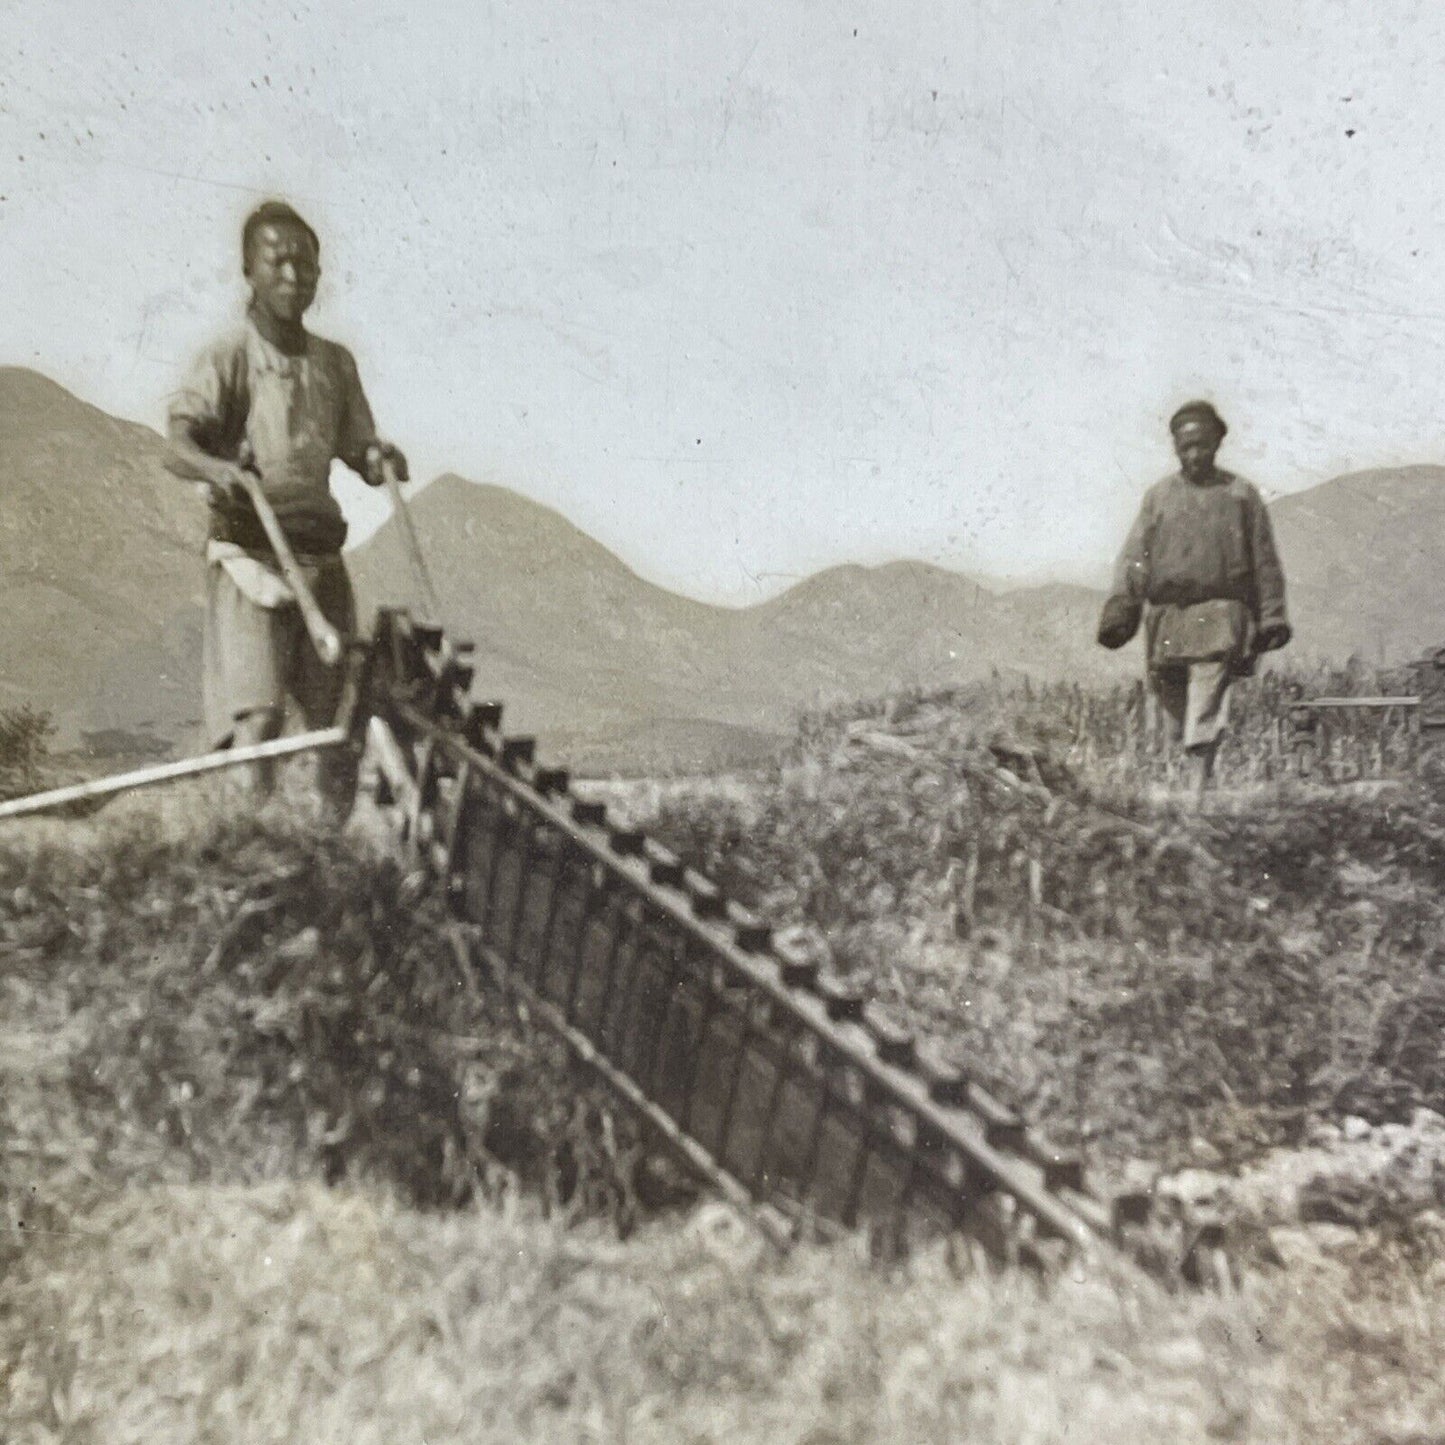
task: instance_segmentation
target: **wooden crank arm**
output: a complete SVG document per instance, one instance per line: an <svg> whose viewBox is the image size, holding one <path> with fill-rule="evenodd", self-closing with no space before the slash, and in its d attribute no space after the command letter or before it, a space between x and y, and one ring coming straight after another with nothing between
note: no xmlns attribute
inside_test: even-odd
<svg viewBox="0 0 1445 1445"><path fill-rule="evenodd" d="M321 611L270 504L263 491L260 479L251 470L240 471L248 494L280 564L283 575L293 591L309 636L321 660L328 666L337 666L343 651L341 637Z"/></svg>

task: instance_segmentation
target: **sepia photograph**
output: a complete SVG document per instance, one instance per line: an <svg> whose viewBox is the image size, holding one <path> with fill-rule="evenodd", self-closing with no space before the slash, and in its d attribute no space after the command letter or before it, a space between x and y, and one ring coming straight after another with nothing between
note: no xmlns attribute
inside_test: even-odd
<svg viewBox="0 0 1445 1445"><path fill-rule="evenodd" d="M0 1445L1133 1445L1445 1445L1445 12L1421 0L1227 0L1191 10L1155 0L673 0L0 1L0 1360Z"/></svg>

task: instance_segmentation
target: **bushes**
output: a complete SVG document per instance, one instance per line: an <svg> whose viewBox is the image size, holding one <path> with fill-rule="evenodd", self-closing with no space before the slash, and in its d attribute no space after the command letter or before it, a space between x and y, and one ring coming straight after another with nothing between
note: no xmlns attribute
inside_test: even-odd
<svg viewBox="0 0 1445 1445"><path fill-rule="evenodd" d="M1200 1136L1227 1150L1297 1135L1312 1118L1354 1111L1376 1120L1405 1119L1420 1104L1445 1112L1445 953L1445 808L1425 786L1377 799L1260 789L1200 817L1126 787L1118 693L1079 694L1065 707L1051 691L974 692L907 698L809 720L790 756L756 784L752 797L676 801L651 820L667 840L764 912L824 930L839 964L919 1028L949 1041L969 1068L1060 1135L1092 1139L1105 1154L1178 1149Z"/></svg>
<svg viewBox="0 0 1445 1445"><path fill-rule="evenodd" d="M48 745L55 728L49 714L28 705L22 705L16 708L0 711L0 802L41 788L44 769L49 756Z"/></svg>
<svg viewBox="0 0 1445 1445"><path fill-rule="evenodd" d="M168 837L145 812L103 827L82 846L73 833L54 846L0 842L0 987L16 996L16 1017L64 1019L63 1118L52 1089L0 1100L0 1132L32 1142L35 1153L66 1155L72 1175L132 1183L355 1177L385 1183L413 1204L438 1205L463 1200L503 1162L524 1172L538 1189L590 1210L617 1204L627 1185L612 1177L592 1114L603 1106L567 1070L560 1047L521 1028L506 1004L463 972L445 934L445 910L390 860L267 814L194 825L180 838Z"/></svg>

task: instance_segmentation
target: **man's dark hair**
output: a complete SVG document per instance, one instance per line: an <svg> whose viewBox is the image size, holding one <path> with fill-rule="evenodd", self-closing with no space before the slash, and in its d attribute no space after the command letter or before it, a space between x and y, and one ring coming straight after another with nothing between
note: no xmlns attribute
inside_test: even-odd
<svg viewBox="0 0 1445 1445"><path fill-rule="evenodd" d="M264 225L284 223L299 225L310 238L318 258L320 251L319 237L315 231L296 210L287 203L279 200L267 200L258 206L249 214L244 223L242 237L243 269L248 268L256 234Z"/></svg>
<svg viewBox="0 0 1445 1445"><path fill-rule="evenodd" d="M1194 400L1186 403L1177 410L1170 419L1169 425L1171 433L1177 432L1183 424L1189 421L1204 421L1214 426L1221 441L1227 434L1228 429L1224 421L1210 402L1202 400Z"/></svg>

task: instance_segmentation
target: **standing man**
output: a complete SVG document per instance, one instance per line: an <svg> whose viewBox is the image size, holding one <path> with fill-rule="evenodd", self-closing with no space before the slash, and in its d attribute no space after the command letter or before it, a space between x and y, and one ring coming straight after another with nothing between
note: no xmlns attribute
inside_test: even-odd
<svg viewBox="0 0 1445 1445"><path fill-rule="evenodd" d="M1292 634L1286 616L1284 579L1265 505L1253 484L1216 466L1216 454L1228 428L1210 403L1195 400L1178 409L1169 424L1181 469L1150 487L1119 559L1112 593L1103 609L1097 640L1108 649L1122 647L1134 634L1144 616L1148 684L1170 721L1172 734L1198 762L1197 786L1201 796L1212 778L1218 744L1228 719L1228 694L1233 679L1252 673L1256 655L1286 646Z"/></svg>
<svg viewBox="0 0 1445 1445"><path fill-rule="evenodd" d="M405 480L406 461L397 448L378 438L353 357L344 347L306 332L302 319L314 300L320 273L317 233L287 204L268 200L246 218L242 235L243 273L252 291L244 323L205 351L169 407L169 467L177 476L203 484L210 505L203 666L204 713L211 747L263 742L281 734L288 697L295 701L309 728L330 726L341 698L342 668L326 666L317 656L241 476L242 467L255 472L324 614L344 639L355 631L355 601L340 553L348 529L329 483L331 461L338 458L372 486L382 485L388 460ZM335 809L346 808L354 783L354 763L343 749L324 753L319 779L325 799ZM275 779L270 765L258 765L251 782L263 795Z"/></svg>

